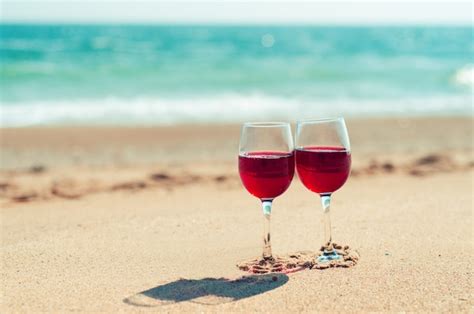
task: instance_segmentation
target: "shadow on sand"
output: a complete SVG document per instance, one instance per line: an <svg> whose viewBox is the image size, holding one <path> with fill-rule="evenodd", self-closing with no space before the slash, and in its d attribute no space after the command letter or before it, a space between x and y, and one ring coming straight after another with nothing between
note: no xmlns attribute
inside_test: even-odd
<svg viewBox="0 0 474 314"><path fill-rule="evenodd" d="M203 304L214 305L235 301L257 295L272 290L281 286L288 282L288 276L284 274L268 274L264 275L259 275L247 276L234 280L222 278L183 279L157 286L124 299L123 302L135 306L151 307L160 306L186 301Z"/></svg>

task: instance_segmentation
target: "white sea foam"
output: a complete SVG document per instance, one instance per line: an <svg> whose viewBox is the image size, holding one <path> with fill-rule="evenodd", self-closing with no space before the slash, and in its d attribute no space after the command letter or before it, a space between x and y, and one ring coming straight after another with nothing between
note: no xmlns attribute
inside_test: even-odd
<svg viewBox="0 0 474 314"><path fill-rule="evenodd" d="M466 65L466 66L457 71L454 77L454 79L457 84L470 86L474 88L474 65Z"/></svg>
<svg viewBox="0 0 474 314"><path fill-rule="evenodd" d="M388 100L355 100L289 99L259 95L228 95L219 97L174 99L158 98L115 99L44 102L14 103L0 103L1 127L40 125L166 125L196 123L239 123L243 121L261 121L276 120L293 121L305 118L314 118L326 116L347 116L351 117L372 116L440 115L444 114L465 115L472 115L472 100L470 95L438 98L423 98Z"/></svg>

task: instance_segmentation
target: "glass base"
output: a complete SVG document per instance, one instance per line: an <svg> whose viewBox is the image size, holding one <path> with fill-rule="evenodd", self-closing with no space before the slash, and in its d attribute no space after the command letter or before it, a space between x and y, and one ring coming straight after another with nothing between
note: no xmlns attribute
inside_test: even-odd
<svg viewBox="0 0 474 314"><path fill-rule="evenodd" d="M306 251L302 251L280 256L275 256L268 258L259 258L242 261L236 264L240 270L255 274L276 273L290 273L302 270L306 268L310 268L314 260L314 252Z"/></svg>
<svg viewBox="0 0 474 314"><path fill-rule="evenodd" d="M357 251L353 250L347 245L339 245L333 242L332 245L325 246L321 248L317 255L313 260L313 264L311 269L325 270L324 269L339 267L347 268L356 265L359 259L359 255Z"/></svg>
<svg viewBox="0 0 474 314"><path fill-rule="evenodd" d="M338 254L337 254L335 250L333 250L329 252L325 252L317 258L317 260L320 264L321 263L329 262L334 260L338 260L342 259L342 256Z"/></svg>

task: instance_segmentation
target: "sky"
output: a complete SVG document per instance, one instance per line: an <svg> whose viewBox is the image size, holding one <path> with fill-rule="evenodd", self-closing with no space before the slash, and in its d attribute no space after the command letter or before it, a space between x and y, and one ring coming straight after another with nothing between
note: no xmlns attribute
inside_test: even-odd
<svg viewBox="0 0 474 314"><path fill-rule="evenodd" d="M81 23L149 23L218 24L389 24L472 25L473 5L471 1L449 1L401 0L397 1L389 0L366 1L362 0L304 1L271 1L265 0L245 1L225 0L215 1L187 0L162 1L142 0L133 1L101 0L0 0L0 18L2 22Z"/></svg>

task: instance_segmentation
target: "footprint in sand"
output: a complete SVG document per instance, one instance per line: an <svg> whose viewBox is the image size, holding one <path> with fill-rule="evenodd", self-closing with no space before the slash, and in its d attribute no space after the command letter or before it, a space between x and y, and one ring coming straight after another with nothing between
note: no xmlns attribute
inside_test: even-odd
<svg viewBox="0 0 474 314"><path fill-rule="evenodd" d="M172 179L173 178L169 175L165 173L154 173L149 176L150 181L151 180L157 182L168 181Z"/></svg>
<svg viewBox="0 0 474 314"><path fill-rule="evenodd" d="M414 176L423 176L431 174L438 172L447 172L452 171L458 169L458 165L448 156L435 154L430 154L415 160L412 164L408 166L408 173Z"/></svg>
<svg viewBox="0 0 474 314"><path fill-rule="evenodd" d="M12 196L11 199L12 200L16 202L28 202L36 199L40 196L35 192L23 192Z"/></svg>
<svg viewBox="0 0 474 314"><path fill-rule="evenodd" d="M148 185L146 182L142 181L129 181L131 182L126 182L113 185L111 188L112 191L125 190L129 190L134 191L143 189L147 187Z"/></svg>
<svg viewBox="0 0 474 314"><path fill-rule="evenodd" d="M88 189L85 187L78 184L79 183L72 179L61 179L53 181L52 185L50 190L52 195L62 198L71 199L75 199L79 198L87 193L88 193Z"/></svg>

